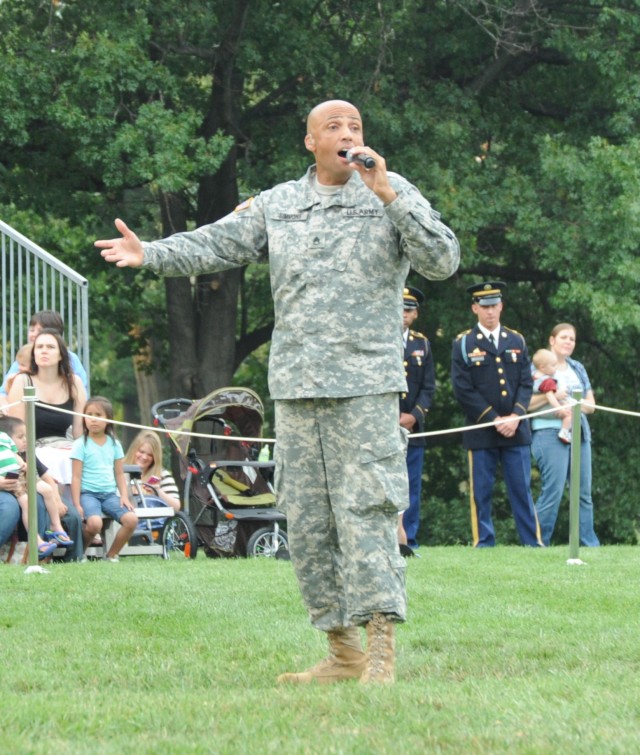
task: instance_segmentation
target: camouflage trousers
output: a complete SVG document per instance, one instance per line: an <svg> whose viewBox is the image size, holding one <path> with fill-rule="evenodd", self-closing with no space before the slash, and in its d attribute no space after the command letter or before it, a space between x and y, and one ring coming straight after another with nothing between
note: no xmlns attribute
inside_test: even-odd
<svg viewBox="0 0 640 755"><path fill-rule="evenodd" d="M408 486L405 454L407 433L399 427L397 393L380 395L334 399L276 400L275 405L276 432L275 459L275 483L278 506L286 515L291 557L304 602L313 625L322 630L365 624L378 611L399 622L406 618L405 562L399 551L397 540L398 512L408 507Z"/></svg>

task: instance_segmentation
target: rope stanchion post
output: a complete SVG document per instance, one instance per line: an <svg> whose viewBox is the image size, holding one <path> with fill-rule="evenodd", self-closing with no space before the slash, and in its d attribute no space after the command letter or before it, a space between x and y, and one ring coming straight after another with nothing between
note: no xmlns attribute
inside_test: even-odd
<svg viewBox="0 0 640 755"><path fill-rule="evenodd" d="M569 499L570 506L569 511L569 562L574 563L579 563L579 512L580 490L581 442L581 408L582 392L579 388L572 392L572 398L575 402L572 408L572 436L570 454L571 463L570 470Z"/></svg>
<svg viewBox="0 0 640 755"><path fill-rule="evenodd" d="M38 547L37 534L38 530L37 513L37 470L35 450L35 404L36 398L34 386L24 386L25 421L27 437L27 482L28 504L28 536L29 566L38 566Z"/></svg>

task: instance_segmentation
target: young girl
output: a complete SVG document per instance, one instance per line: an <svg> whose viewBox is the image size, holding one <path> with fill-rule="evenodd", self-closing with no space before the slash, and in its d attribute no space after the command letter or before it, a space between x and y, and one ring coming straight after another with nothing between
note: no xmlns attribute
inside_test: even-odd
<svg viewBox="0 0 640 755"><path fill-rule="evenodd" d="M102 529L102 514L112 518L121 525L109 551L103 556L104 560L115 562L119 560L119 552L129 539L138 525L138 520L127 497L127 488L123 467L124 454L121 444L115 437L112 424L113 410L111 403L105 397L95 396L88 400L83 411L83 435L74 442L71 452L72 466L72 479L71 488L73 504L85 522L83 530L85 548Z"/></svg>
<svg viewBox="0 0 640 755"><path fill-rule="evenodd" d="M175 480L169 471L163 467L162 445L158 435L152 431L143 430L135 437L128 450L124 460L124 464L135 464L141 467L141 480L146 489L147 493L157 496L163 503L177 511L181 508L179 493Z"/></svg>

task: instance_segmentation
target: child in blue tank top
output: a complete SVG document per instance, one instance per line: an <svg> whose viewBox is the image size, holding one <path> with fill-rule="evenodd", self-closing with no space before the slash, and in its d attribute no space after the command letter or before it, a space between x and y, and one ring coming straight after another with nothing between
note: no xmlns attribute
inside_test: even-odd
<svg viewBox="0 0 640 755"><path fill-rule="evenodd" d="M123 468L124 453L121 445L115 436L112 423L113 407L105 397L96 396L89 399L84 407L83 435L74 442L71 450L72 468L71 490L73 503L83 520L83 533L85 548L102 529L104 515L116 520L121 526L108 552L103 556L104 560L115 562L119 560L119 553L131 536L138 525L138 520L127 494L127 486Z"/></svg>

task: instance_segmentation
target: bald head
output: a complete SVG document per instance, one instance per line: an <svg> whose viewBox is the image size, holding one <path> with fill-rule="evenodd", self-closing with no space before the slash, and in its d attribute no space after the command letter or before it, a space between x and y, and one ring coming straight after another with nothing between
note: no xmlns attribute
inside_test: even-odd
<svg viewBox="0 0 640 755"><path fill-rule="evenodd" d="M317 181L325 185L340 185L346 183L352 175L354 168L346 159L345 155L349 149L363 145L363 134L361 117L356 107L350 103L342 100L331 100L315 106L308 115L307 124L308 130L304 140L306 148L315 155Z"/></svg>
<svg viewBox="0 0 640 755"><path fill-rule="evenodd" d="M311 133L327 120L337 117L349 117L361 122L361 117L359 112L356 107L347 101L339 100L331 100L319 104L310 111L307 118L307 132Z"/></svg>

